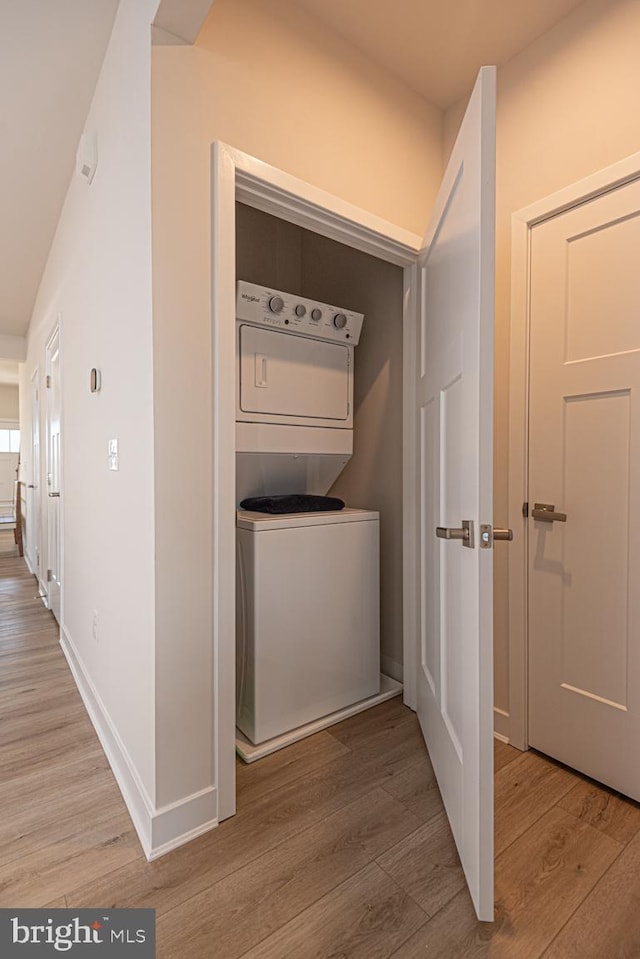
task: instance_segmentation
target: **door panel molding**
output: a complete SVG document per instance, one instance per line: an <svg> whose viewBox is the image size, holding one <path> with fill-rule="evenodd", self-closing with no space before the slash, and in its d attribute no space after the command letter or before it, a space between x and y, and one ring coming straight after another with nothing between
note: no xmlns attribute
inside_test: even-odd
<svg viewBox="0 0 640 959"><path fill-rule="evenodd" d="M528 632L527 579L528 527L522 511L523 503L529 502L528 479L528 429L531 231L535 225L640 177L640 151L512 214L510 361L509 458L509 525L514 531L514 540L508 556L509 588L509 741L519 749L528 749Z"/></svg>

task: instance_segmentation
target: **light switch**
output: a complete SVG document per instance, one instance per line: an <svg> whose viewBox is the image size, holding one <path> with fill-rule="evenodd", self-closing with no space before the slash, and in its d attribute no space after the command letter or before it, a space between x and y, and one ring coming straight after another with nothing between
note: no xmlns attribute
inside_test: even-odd
<svg viewBox="0 0 640 959"><path fill-rule="evenodd" d="M118 440L117 438L109 439L108 448L109 470L119 470Z"/></svg>

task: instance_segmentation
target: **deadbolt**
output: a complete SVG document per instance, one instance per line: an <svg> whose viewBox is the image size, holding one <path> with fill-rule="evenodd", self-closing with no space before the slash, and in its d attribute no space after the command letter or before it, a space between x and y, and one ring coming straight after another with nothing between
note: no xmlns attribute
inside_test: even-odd
<svg viewBox="0 0 640 959"><path fill-rule="evenodd" d="M480 547L486 549L492 548L494 541L513 541L513 530L508 528L494 528L489 524L482 524L480 527Z"/></svg>

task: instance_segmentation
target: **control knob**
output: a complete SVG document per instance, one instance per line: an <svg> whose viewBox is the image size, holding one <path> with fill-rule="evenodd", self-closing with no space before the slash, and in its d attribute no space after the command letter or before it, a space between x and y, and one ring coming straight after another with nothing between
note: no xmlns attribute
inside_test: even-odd
<svg viewBox="0 0 640 959"><path fill-rule="evenodd" d="M272 313L276 314L281 312L284 306L284 302L282 297L278 296L272 296L269 300L268 304L269 308Z"/></svg>
<svg viewBox="0 0 640 959"><path fill-rule="evenodd" d="M311 316L312 320L317 321L321 319L322 315L322 311L318 308L314 308L311 312Z"/></svg>
<svg viewBox="0 0 640 959"><path fill-rule="evenodd" d="M298 304L295 308L295 315L298 317L303 317L306 313L306 308L303 304Z"/></svg>
<svg viewBox="0 0 640 959"><path fill-rule="evenodd" d="M336 329L341 330L346 326L347 322L347 316L343 313L336 313L333 318L333 324Z"/></svg>

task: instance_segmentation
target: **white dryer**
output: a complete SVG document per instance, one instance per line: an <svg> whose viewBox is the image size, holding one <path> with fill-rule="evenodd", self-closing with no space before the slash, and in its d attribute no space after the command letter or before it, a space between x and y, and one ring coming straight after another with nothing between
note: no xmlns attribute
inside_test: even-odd
<svg viewBox="0 0 640 959"><path fill-rule="evenodd" d="M251 496L305 492L323 495L343 470L353 451L353 429L354 346L358 344L364 317L359 313L241 281L238 285L236 308L236 480L238 501Z"/></svg>

